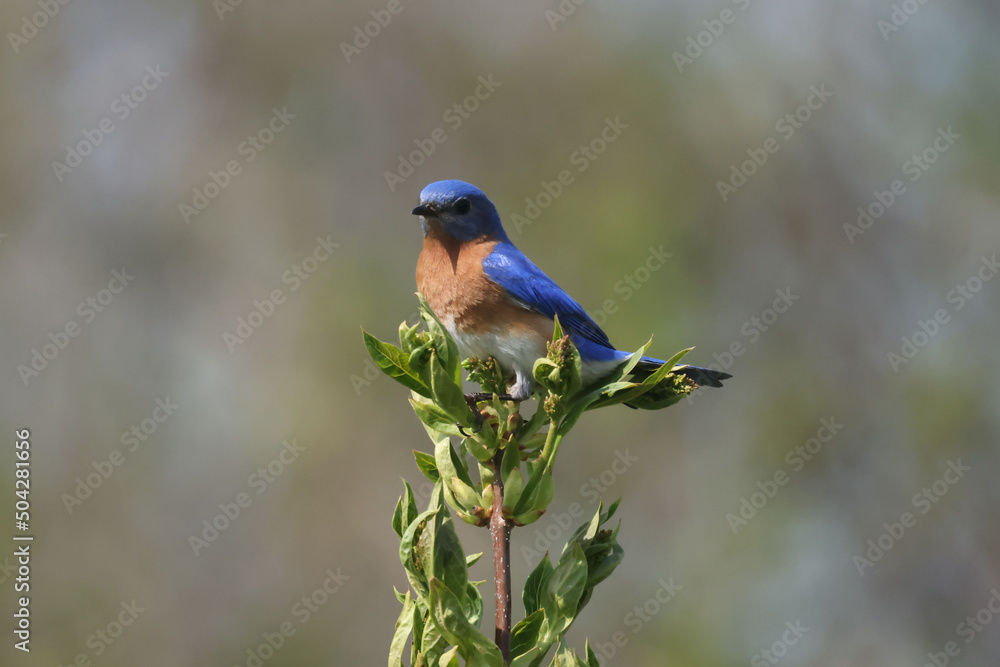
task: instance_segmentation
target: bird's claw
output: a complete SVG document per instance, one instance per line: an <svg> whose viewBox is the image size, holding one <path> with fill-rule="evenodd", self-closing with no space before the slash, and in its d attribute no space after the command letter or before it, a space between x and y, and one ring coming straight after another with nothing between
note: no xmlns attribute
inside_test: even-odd
<svg viewBox="0 0 1000 667"><path fill-rule="evenodd" d="M476 428L472 435L478 434L482 428L485 421L481 411L477 407L478 402L488 400L492 398L495 394L488 392L465 394L466 400L475 418ZM506 401L519 401L508 393L498 395L498 399ZM461 435L467 438L471 437L464 429L460 422L455 423Z"/></svg>
<svg viewBox="0 0 1000 667"><path fill-rule="evenodd" d="M481 430L485 421L485 420L481 412L477 406L479 395L475 394L467 394L465 397L470 409L474 416L476 427L472 434L473 435L478 434ZM462 436L468 438L473 437L466 432L460 422L456 422L457 428Z"/></svg>
<svg viewBox="0 0 1000 667"><path fill-rule="evenodd" d="M456 425L461 435L466 438L470 438L474 435L479 433L482 428L485 421L480 414L477 420L477 426L471 435L465 431L461 423L456 421Z"/></svg>

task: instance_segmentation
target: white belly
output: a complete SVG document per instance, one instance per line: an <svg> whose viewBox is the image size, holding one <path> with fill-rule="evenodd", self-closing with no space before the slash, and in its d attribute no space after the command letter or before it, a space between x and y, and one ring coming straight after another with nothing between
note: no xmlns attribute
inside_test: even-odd
<svg viewBox="0 0 1000 667"><path fill-rule="evenodd" d="M453 320L447 319L442 322L455 341L463 358L476 357L483 359L494 357L507 377L516 376L515 385L510 389L513 396L526 399L532 392L533 378L532 371L535 360L547 355L546 340L534 335L513 335L505 333L489 332L470 334L457 331ZM586 386L609 374L623 362L610 360L597 362L583 362L582 367L582 383Z"/></svg>

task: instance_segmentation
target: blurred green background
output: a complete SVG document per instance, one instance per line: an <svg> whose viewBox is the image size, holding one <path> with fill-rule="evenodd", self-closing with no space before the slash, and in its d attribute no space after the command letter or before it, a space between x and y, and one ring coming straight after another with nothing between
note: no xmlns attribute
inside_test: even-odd
<svg viewBox="0 0 1000 667"><path fill-rule="evenodd" d="M493 198L514 242L600 320L616 345L634 350L654 334L653 355L697 344L688 361L727 368L735 379L662 413L607 409L586 416L561 450L551 515L514 533L516 590L542 550L562 548L569 510L588 519L598 501L620 497L625 565L603 584L569 635L576 648L589 636L613 665L917 666L934 659L967 666L1000 663L1000 610L997 331L1000 297L994 257L1000 247L999 13L994 2L586 2L500 3L415 0L333 3L232 1L44 3L15 0L0 7L6 42L0 68L1 197L2 429L30 428L32 445L32 652L12 650L13 573L2 569L3 664L292 665L383 665L405 581L389 520L404 479L421 484L410 450L430 446L400 386L373 373L361 342L360 325L386 340L416 311L414 268L422 239L411 210L423 185L446 177L471 181ZM3 506L13 508L13 447L1 457ZM488 549L486 531L459 526L467 551ZM485 559L472 574L490 579Z"/></svg>

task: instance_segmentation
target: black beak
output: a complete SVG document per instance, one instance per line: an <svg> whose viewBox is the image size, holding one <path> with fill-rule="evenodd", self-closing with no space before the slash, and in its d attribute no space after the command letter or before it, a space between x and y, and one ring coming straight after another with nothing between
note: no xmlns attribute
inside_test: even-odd
<svg viewBox="0 0 1000 667"><path fill-rule="evenodd" d="M425 204L421 204L413 209L412 212L413 215L418 215L427 217L431 217L435 216L435 212L430 206Z"/></svg>

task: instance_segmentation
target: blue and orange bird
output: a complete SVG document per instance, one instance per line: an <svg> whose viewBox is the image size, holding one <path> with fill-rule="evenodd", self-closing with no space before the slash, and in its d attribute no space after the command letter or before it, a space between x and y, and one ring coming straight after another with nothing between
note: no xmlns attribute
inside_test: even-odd
<svg viewBox="0 0 1000 667"><path fill-rule="evenodd" d="M455 341L463 357L494 358L510 380L510 399L527 400L533 393L532 367L536 359L547 355L546 342L551 341L555 315L581 355L583 382L586 386L609 374L628 359L631 353L615 349L604 332L576 301L535 265L507 237L493 202L477 187L457 179L431 183L420 194L420 204L411 212L422 217L423 245L415 274L418 288ZM722 387L721 381L731 377L728 373L687 365L678 365L673 371L684 374L698 385ZM660 360L644 356L632 372L641 379L666 363Z"/></svg>

